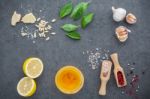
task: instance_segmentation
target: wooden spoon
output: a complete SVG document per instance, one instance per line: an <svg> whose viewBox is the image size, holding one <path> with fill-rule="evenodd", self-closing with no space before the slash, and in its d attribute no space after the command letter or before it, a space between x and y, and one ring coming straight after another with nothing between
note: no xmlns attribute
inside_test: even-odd
<svg viewBox="0 0 150 99"><path fill-rule="evenodd" d="M123 87L127 85L126 77L125 76L123 68L120 66L118 59L118 54L117 53L113 53L112 55L111 53L111 58L114 64L114 73L116 81L118 87Z"/></svg>
<svg viewBox="0 0 150 99"><path fill-rule="evenodd" d="M99 95L106 95L106 87L107 83L110 78L111 71L112 63L112 62L108 60L104 60L102 63L101 69L100 80L101 78L101 83L99 91Z"/></svg>

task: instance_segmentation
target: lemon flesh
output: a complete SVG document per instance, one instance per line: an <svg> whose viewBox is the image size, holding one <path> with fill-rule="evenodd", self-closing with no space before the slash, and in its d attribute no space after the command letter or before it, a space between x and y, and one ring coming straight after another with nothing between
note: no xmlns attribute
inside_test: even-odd
<svg viewBox="0 0 150 99"><path fill-rule="evenodd" d="M27 77L23 77L18 83L17 86L17 90L19 95L26 97L32 96L35 92L36 90L36 82L31 78Z"/></svg>
<svg viewBox="0 0 150 99"><path fill-rule="evenodd" d="M23 70L26 75L31 78L36 78L40 76L43 70L43 65L42 61L38 58L29 58L26 60L25 61L23 65Z"/></svg>

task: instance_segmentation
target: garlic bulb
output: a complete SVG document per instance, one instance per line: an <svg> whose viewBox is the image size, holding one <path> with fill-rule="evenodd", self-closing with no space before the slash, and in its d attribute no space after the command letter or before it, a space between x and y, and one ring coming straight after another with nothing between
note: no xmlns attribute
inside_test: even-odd
<svg viewBox="0 0 150 99"><path fill-rule="evenodd" d="M116 35L120 42L125 42L128 38L128 33L131 32L130 30L123 26L118 26L120 27L117 27L115 31Z"/></svg>
<svg viewBox="0 0 150 99"><path fill-rule="evenodd" d="M116 10L113 6L112 8L113 16L114 21L118 22L123 20L125 18L126 14L126 10L122 8L116 8Z"/></svg>

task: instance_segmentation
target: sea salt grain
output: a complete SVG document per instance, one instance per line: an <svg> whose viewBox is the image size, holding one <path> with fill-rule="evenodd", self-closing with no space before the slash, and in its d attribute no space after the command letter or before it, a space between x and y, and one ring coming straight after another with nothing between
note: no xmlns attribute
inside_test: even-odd
<svg viewBox="0 0 150 99"><path fill-rule="evenodd" d="M100 48L94 48L96 49L88 50L87 49L86 53L88 56L88 61L89 65L92 69L96 69L100 66L100 62L104 60L104 59L108 59L108 50L105 50L105 51Z"/></svg>
<svg viewBox="0 0 150 99"><path fill-rule="evenodd" d="M83 52L83 56L85 54L84 50Z"/></svg>
<svg viewBox="0 0 150 99"><path fill-rule="evenodd" d="M100 48L96 48L97 52L99 49Z"/></svg>
<svg viewBox="0 0 150 99"><path fill-rule="evenodd" d="M122 95L123 94L126 92L122 91Z"/></svg>
<svg viewBox="0 0 150 99"><path fill-rule="evenodd" d="M33 44L37 42L33 41L32 40Z"/></svg>
<svg viewBox="0 0 150 99"><path fill-rule="evenodd" d="M130 68L130 70L134 70L136 68Z"/></svg>
<svg viewBox="0 0 150 99"><path fill-rule="evenodd" d="M106 57L102 57L103 61L105 58Z"/></svg>

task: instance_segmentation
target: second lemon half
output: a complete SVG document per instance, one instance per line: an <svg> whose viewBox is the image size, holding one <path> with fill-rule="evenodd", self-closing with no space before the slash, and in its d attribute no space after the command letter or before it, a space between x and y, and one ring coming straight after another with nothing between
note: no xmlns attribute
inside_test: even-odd
<svg viewBox="0 0 150 99"><path fill-rule="evenodd" d="M55 82L58 89L62 92L66 94L74 94L78 92L83 87L84 81L84 77L81 71L77 68L73 66L64 66L64 67L60 69L57 73L55 77Z"/></svg>

